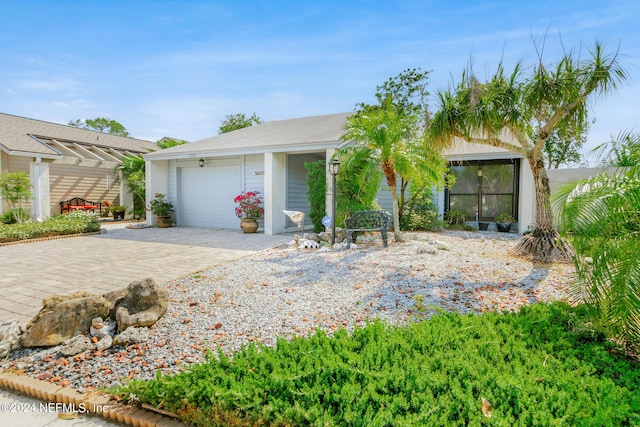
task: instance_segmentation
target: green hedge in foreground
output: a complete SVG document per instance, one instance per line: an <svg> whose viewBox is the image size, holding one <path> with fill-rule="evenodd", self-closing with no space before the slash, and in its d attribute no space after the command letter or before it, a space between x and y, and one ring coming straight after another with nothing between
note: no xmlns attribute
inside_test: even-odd
<svg viewBox="0 0 640 427"><path fill-rule="evenodd" d="M392 327L377 321L350 334L341 330L331 339L321 332L307 338L279 341L276 348L249 346L229 359L220 352L217 358L210 355L207 362L175 376L159 376L153 381L134 381L114 392L122 397L161 406L180 415L183 420L197 426L264 425L362 426L531 425L590 425L605 426L640 425L640 371L638 363L621 356L603 336L583 327L586 318L582 310L561 303L529 305L516 314L463 315L443 313L429 320L406 327ZM482 397L494 406L490 419L481 412Z"/></svg>
<svg viewBox="0 0 640 427"><path fill-rule="evenodd" d="M73 212L67 215L57 215L45 221L39 222L16 224L0 224L0 243L10 242L29 239L92 232L100 231L100 225L95 215L90 213L80 212Z"/></svg>

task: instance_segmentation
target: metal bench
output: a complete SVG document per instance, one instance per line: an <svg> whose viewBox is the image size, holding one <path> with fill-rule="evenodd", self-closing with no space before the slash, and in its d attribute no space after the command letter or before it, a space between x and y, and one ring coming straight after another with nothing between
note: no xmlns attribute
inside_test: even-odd
<svg viewBox="0 0 640 427"><path fill-rule="evenodd" d="M344 220L345 229L347 236L347 241L354 243L356 242L357 232L370 231L379 231L381 234L384 246L386 248L388 243L387 234L388 228L391 221L390 215L386 212L378 210L371 210L369 211L360 211L356 212L350 217Z"/></svg>
<svg viewBox="0 0 640 427"><path fill-rule="evenodd" d="M101 202L95 202L89 201L79 197L75 197L69 200L59 202L60 206L60 212L62 215L65 211L69 214L71 211L80 210L88 211L89 210L93 212L97 209L101 212L102 204Z"/></svg>

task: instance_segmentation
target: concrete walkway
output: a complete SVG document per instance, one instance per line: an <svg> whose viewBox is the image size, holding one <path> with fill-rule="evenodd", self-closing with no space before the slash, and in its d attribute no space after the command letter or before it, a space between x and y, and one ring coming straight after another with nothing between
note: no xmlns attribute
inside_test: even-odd
<svg viewBox="0 0 640 427"><path fill-rule="evenodd" d="M0 321L18 320L23 326L42 308L42 299L53 294L63 294L83 290L93 293L102 293L126 287L131 281L151 277L161 283L220 264L246 256L265 249L283 244L291 240L291 235L244 234L239 230L217 229L194 227L151 228L129 229L124 222L104 225L104 234L18 244L0 247Z"/></svg>

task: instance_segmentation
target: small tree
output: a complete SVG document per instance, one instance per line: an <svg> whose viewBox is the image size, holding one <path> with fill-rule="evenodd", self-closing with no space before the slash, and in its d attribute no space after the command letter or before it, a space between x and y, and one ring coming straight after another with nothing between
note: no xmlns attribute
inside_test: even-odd
<svg viewBox="0 0 640 427"><path fill-rule="evenodd" d="M94 130L103 133L107 133L113 135L125 137L130 137L130 135L124 126L117 121L107 118L98 118L94 119L87 119L83 121L78 119L77 120L68 122L69 126L85 129Z"/></svg>
<svg viewBox="0 0 640 427"><path fill-rule="evenodd" d="M315 162L305 162L305 167L308 171L307 178L307 184L308 190L307 194L310 205L310 211L309 215L312 222L314 232L318 233L323 231L324 227L322 223L322 219L325 215L326 203L326 193L327 189L325 165L325 160L319 160Z"/></svg>
<svg viewBox="0 0 640 427"><path fill-rule="evenodd" d="M400 214L405 201L404 193L410 181L415 180L437 184L441 183L446 169L444 160L438 148L433 145L429 139L419 137L430 119L426 101L426 82L428 73L415 69L409 69L392 78L377 88L376 96L379 105L360 104L356 113L348 119L342 140L351 144L351 150L344 153L347 165L350 161L350 156L368 154L369 160L362 171L365 176L369 176L374 167L382 170L392 196L394 237L397 242L403 240L400 230Z"/></svg>
<svg viewBox="0 0 640 427"><path fill-rule="evenodd" d="M33 198L31 191L32 185L30 181L29 175L25 172L20 171L0 176L0 190L2 194L2 198L9 204L11 213L15 221L21 223L26 221L29 215L20 204L29 202Z"/></svg>
<svg viewBox="0 0 640 427"><path fill-rule="evenodd" d="M524 77L522 65L518 64L510 74L506 73L502 64L498 64L496 72L483 84L471 73L465 72L456 88L438 93L440 108L430 124L430 136L446 144L452 143L454 138L504 149L523 156L528 162L532 172L536 199L535 225L531 233L524 236L515 249L518 254L532 256L534 260L550 262L555 258L570 260L574 253L572 245L559 235L554 226L550 202L550 187L543 154L544 145L556 132L560 142L580 137L588 124L587 116L589 100L596 96L604 96L614 91L628 75L618 62L618 52L606 56L601 45L597 42L588 59L583 59L572 52L567 53L555 64L544 64L542 58Z"/></svg>
<svg viewBox="0 0 640 427"><path fill-rule="evenodd" d="M219 134L225 133L244 128L250 127L256 124L260 124L264 122L254 113L248 118L244 113L239 113L226 116L219 127Z"/></svg>
<svg viewBox="0 0 640 427"><path fill-rule="evenodd" d="M164 138L162 139L157 141L156 143L160 149L164 149L169 148L176 146L182 145L187 143L187 141L181 140L176 140L168 138Z"/></svg>

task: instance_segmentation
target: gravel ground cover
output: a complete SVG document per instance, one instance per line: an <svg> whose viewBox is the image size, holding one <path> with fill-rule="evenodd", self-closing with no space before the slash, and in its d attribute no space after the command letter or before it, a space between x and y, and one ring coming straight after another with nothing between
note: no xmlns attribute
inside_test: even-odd
<svg viewBox="0 0 640 427"><path fill-rule="evenodd" d="M121 385L127 378L150 379L159 371L166 373L181 371L193 363L203 361L206 350L220 348L228 354L252 342L273 345L278 337L304 336L319 328L330 332L341 327L349 330L376 318L398 325L425 319L440 310L480 313L489 310L514 311L524 304L565 299L574 268L568 264L536 264L510 253L520 237L512 234L485 232L445 232L441 233L406 233L407 240L382 248L379 235L358 240L359 248L325 251L298 249L291 246L282 246L166 283L171 298L168 311L151 329L151 337L148 342L83 353L72 357L62 357L57 348L20 350L13 353L0 364L0 368L18 369L33 377L85 391L100 387ZM437 242L449 248L434 250Z"/></svg>

